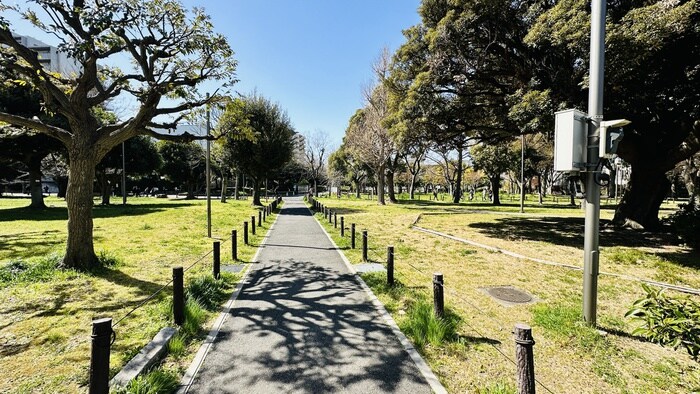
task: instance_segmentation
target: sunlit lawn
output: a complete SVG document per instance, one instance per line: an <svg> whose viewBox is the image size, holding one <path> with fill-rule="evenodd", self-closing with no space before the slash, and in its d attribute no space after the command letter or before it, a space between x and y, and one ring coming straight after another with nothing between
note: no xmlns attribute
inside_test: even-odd
<svg viewBox="0 0 700 394"><path fill-rule="evenodd" d="M0 267L22 260L29 269L12 281L0 281L0 392L80 392L86 390L90 352L90 323L96 317L111 317L116 321L142 300L168 282L172 276L172 267L190 265L211 250L213 240L206 237L206 206L204 200L191 201L148 198L131 198L127 206L94 207L94 233L96 250L119 261L116 265L89 273L80 273L70 270L41 270L47 260L55 261L62 252L66 236L66 210L64 200L51 197L46 200L49 209L37 212L23 208L30 203L28 199L0 198ZM162 328L168 325L167 311L171 288L167 287L158 297L128 317L115 329L117 338L112 348L111 366L113 374ZM222 239L222 264L231 263L230 240L231 229L238 229L242 235L242 222L258 214L248 201L233 201L223 204L215 200L212 204L212 237ZM252 246L244 246L239 234L239 259L249 261L262 237L272 223L273 217L251 239ZM211 254L185 274L186 279L211 272Z"/></svg>
<svg viewBox="0 0 700 394"><path fill-rule="evenodd" d="M418 225L530 256L582 266L583 214L580 208L567 207L568 198L560 198L556 205L552 200L542 207L530 196L525 215L518 214L517 202L504 201L507 206L495 207L479 202L454 204L426 201L423 195L421 201L382 206L367 200L326 198L321 201L345 217L347 229L351 223L357 223L357 250L349 249L349 230L341 240L338 230L317 215L351 262L360 263L360 230L368 229L371 260L385 262L387 245L395 245L397 278L408 290L387 292L375 283L373 287L399 324L406 318L404 312L412 304L411 293L422 292L431 296L433 271L445 274L446 305L460 316L459 339L442 346L429 345L420 348L433 369L450 392L490 392L500 386L515 387L515 370L513 364L496 351L495 347L514 358L514 344L511 333L516 322L525 322L534 327L536 378L555 393L627 393L689 392L700 389L700 368L683 350L676 351L653 344L631 335L637 323L623 317L633 301L644 294L639 283L606 276L599 278L598 326L609 334L603 336L580 323L582 276L580 271L534 263L413 230L410 225L423 213ZM670 242L672 237L626 232L605 231L601 238L601 270L700 287L700 256ZM535 296L537 302L529 305L503 306L483 292L484 286L514 286ZM610 205L600 214L604 221L613 217ZM662 212L670 214L672 205L667 204ZM538 385L538 393L547 391Z"/></svg>

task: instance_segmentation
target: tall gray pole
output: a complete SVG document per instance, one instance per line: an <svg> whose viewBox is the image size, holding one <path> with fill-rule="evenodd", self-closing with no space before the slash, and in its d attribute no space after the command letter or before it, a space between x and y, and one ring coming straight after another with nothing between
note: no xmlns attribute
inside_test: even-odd
<svg viewBox="0 0 700 394"><path fill-rule="evenodd" d="M599 271L599 231L600 187L596 182L596 175L599 159L599 141L600 123L603 118L603 97L606 5L605 0L592 0L591 19L590 54L590 67L588 113L591 118L588 134L587 155L586 192L584 254L583 299L583 309L584 319L588 325L596 326L597 301L597 283Z"/></svg>
<svg viewBox="0 0 700 394"><path fill-rule="evenodd" d="M209 139L207 139L206 144L206 187L207 209L207 236L211 238L211 207L210 172L210 145L211 143ZM207 137L211 136L210 135L210 108L208 104L207 108L206 119L206 125ZM209 94L207 94L207 98L209 98Z"/></svg>
<svg viewBox="0 0 700 394"><path fill-rule="evenodd" d="M521 179L520 202L520 213L524 213L525 186L524 183L524 167L525 147L525 143L524 134L521 134Z"/></svg>
<svg viewBox="0 0 700 394"><path fill-rule="evenodd" d="M126 190L126 182L125 161L125 142L122 142L122 187L123 205L126 205L127 201Z"/></svg>

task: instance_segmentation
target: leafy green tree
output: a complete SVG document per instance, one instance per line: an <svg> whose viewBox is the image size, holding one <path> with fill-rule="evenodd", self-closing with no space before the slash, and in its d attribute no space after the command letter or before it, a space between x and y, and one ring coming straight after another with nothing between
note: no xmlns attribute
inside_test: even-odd
<svg viewBox="0 0 700 394"><path fill-rule="evenodd" d="M204 150L200 144L196 142L185 142L159 141L157 144L157 149L163 161L162 165L161 172L167 179L177 184L184 185L187 199L194 199L198 183L205 181L206 156Z"/></svg>
<svg viewBox="0 0 700 394"><path fill-rule="evenodd" d="M27 172L30 187L31 203L30 208L44 208L43 193L41 181L42 176L41 165L43 159L52 152L58 152L63 150L63 145L57 140L47 135L16 127L2 127L0 131L0 161L7 164L16 163L20 165L14 169ZM51 115L42 109L41 94L26 84L7 82L0 85L0 112L31 118L37 117L42 122L61 127L68 127L65 118L57 115Z"/></svg>
<svg viewBox="0 0 700 394"><path fill-rule="evenodd" d="M160 169L163 164L163 159L160 154L156 145L150 137L144 136L138 136L125 141L125 146L126 172L129 177L137 177L150 174ZM111 186L121 182L122 166L122 148L119 144L107 154L96 167L97 180L100 185L102 197L102 204L106 205L110 204Z"/></svg>
<svg viewBox="0 0 700 394"><path fill-rule="evenodd" d="M361 186L362 182L369 176L372 174L371 168L358 160L348 152L348 149L344 141L340 148L331 154L328 159L330 171L343 176L355 192L356 198L360 199Z"/></svg>
<svg viewBox="0 0 700 394"><path fill-rule="evenodd" d="M491 145L485 144L481 144L472 147L470 153L474 164L474 168L481 171L486 174L489 180L493 196L492 205L500 205L500 196L499 198L501 176L505 171L514 170L519 162L519 154L508 144L495 144Z"/></svg>
<svg viewBox="0 0 700 394"><path fill-rule="evenodd" d="M59 127L29 117L0 112L0 121L39 132L61 141L68 151L69 181L66 198L68 210L68 234L63 265L78 268L91 268L98 262L93 243L92 196L96 165L113 147L137 135L147 135L161 139L193 140L193 135L174 136L157 130L170 130L193 109L203 106L218 98L218 93L206 98L197 88L204 81L217 80L226 85L234 80L235 62L231 48L223 35L214 33L211 21L200 7L188 13L179 2L171 0L157 0L146 2L136 0L100 1L36 0L33 7L1 4L0 9L0 76L22 79L41 92L47 110L66 118L69 128ZM24 46L14 38L6 14L18 15L59 40L60 49L79 63L80 71L75 75L68 76L56 74L44 69L34 50ZM108 101L123 94L133 95L138 107L133 116L112 124L101 124L96 113ZM130 70L120 70L112 66L114 58L119 56L129 58L135 67Z"/></svg>
<svg viewBox="0 0 700 394"><path fill-rule="evenodd" d="M255 93L251 95L236 99L228 104L219 122L218 129L225 134L221 141L231 160L231 165L239 169L253 181L253 205L262 205L260 198L260 188L265 179L270 179L285 167L292 159L295 132L287 115L280 106ZM246 134L252 133L252 139Z"/></svg>
<svg viewBox="0 0 700 394"><path fill-rule="evenodd" d="M638 0L609 3L607 23L604 114L608 119L625 118L633 122L625 130L625 136L620 144L618 154L633 167L629 187L615 213L614 223L652 229L659 225L658 211L671 185L664 174L700 150L700 74L697 60L700 56L700 4L695 0L649 2ZM563 0L549 5L532 26L525 41L537 52L536 83L532 90L543 91L549 88L554 103L562 107L585 108L588 81L588 37L590 30L588 2L581 0Z"/></svg>

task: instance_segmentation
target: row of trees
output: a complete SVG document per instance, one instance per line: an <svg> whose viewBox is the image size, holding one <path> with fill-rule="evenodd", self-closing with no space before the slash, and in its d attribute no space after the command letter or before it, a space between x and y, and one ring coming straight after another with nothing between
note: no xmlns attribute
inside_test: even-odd
<svg viewBox="0 0 700 394"><path fill-rule="evenodd" d="M397 164L403 162L413 172L428 151L457 160L453 192L454 202L460 199L464 161L470 155L475 166L487 175L496 196L512 141L523 134L538 145L537 150L530 149L528 154L539 174L550 174L552 144L553 114L554 110L575 107L585 110L587 90L589 11L585 0L545 1L513 1L423 0L419 9L421 23L404 31L406 41L391 57L386 50L374 64L375 85L363 91L366 105L351 117L340 152L332 157L345 159L338 169L354 175L363 167L375 173L379 184L379 204L384 203L382 185L385 177L391 178ZM700 11L697 0L651 3L643 1L613 2L608 8L605 114L609 118L624 118L632 120L619 149L619 155L633 167L630 183L615 214L614 222L652 229L659 225L658 210L669 189L668 172L680 165L690 193L697 192L697 154L700 150L700 121L698 55L700 51Z"/></svg>

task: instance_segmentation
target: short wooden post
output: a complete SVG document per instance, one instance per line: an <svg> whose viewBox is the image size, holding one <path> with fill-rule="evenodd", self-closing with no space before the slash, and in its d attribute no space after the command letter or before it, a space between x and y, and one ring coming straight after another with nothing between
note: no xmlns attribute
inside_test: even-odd
<svg viewBox="0 0 700 394"><path fill-rule="evenodd" d="M334 212L333 217L334 228L337 228L338 227L337 212Z"/></svg>
<svg viewBox="0 0 700 394"><path fill-rule="evenodd" d="M394 247L392 246L388 246L387 249L387 283L390 287L394 285Z"/></svg>
<svg viewBox="0 0 700 394"><path fill-rule="evenodd" d="M530 326L522 323L517 323L514 329L514 336L516 351L517 376L518 394L535 394L535 385L534 360L533 347L535 342L532 336L532 331Z"/></svg>
<svg viewBox="0 0 700 394"><path fill-rule="evenodd" d="M256 220L254 215L252 215L251 218L251 234L254 235L256 234Z"/></svg>
<svg viewBox="0 0 700 394"><path fill-rule="evenodd" d="M355 227L356 227L355 223L352 223L351 226L351 248L354 249L355 249L356 245L356 234Z"/></svg>
<svg viewBox="0 0 700 394"><path fill-rule="evenodd" d="M220 275L220 241L214 241L213 244L213 270L212 272L215 279L219 279Z"/></svg>
<svg viewBox="0 0 700 394"><path fill-rule="evenodd" d="M329 224L333 222L332 219L334 218L332 217L333 213L332 210L329 209L328 214L328 218Z"/></svg>
<svg viewBox="0 0 700 394"><path fill-rule="evenodd" d="M344 222L344 218L342 215L340 219L341 226L340 233L341 237L344 237L345 227Z"/></svg>
<svg viewBox="0 0 700 394"><path fill-rule="evenodd" d="M436 317L441 318L444 316L444 283L443 274L438 272L439 273L434 273L433 280L434 306L434 312Z"/></svg>
<svg viewBox="0 0 700 394"><path fill-rule="evenodd" d="M267 210L268 206L266 206L266 208L265 206L261 212L262 212L262 218L263 222L266 222L267 212Z"/></svg>
<svg viewBox="0 0 700 394"><path fill-rule="evenodd" d="M175 324L181 326L184 322L184 286L183 282L184 272L182 267L173 267L173 318Z"/></svg>
<svg viewBox="0 0 700 394"><path fill-rule="evenodd" d="M259 228L262 224L262 210L258 211L258 226Z"/></svg>
<svg viewBox="0 0 700 394"><path fill-rule="evenodd" d="M112 318L97 319L92 321L91 350L89 377L89 394L109 394L109 365L112 330Z"/></svg>
<svg viewBox="0 0 700 394"><path fill-rule="evenodd" d="M232 230L231 236L232 254L232 258L235 262L237 259L237 230Z"/></svg>
<svg viewBox="0 0 700 394"><path fill-rule="evenodd" d="M362 233L362 258L363 262L367 262L368 260L368 234L367 230L363 230Z"/></svg>
<svg viewBox="0 0 700 394"><path fill-rule="evenodd" d="M248 245L249 241L248 238L248 222L246 221L247 222L243 222L243 226L244 232L243 236L245 245Z"/></svg>

